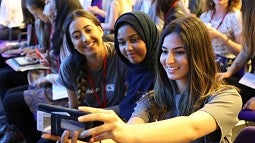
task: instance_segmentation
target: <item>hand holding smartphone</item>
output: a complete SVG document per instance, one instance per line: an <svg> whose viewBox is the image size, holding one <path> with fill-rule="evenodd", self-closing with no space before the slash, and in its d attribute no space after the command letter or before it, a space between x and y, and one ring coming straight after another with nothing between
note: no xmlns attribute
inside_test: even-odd
<svg viewBox="0 0 255 143"><path fill-rule="evenodd" d="M85 115L90 113L80 111L76 109L74 109L58 106L46 104L40 104L38 105L37 116L37 130L41 131L44 133L49 133L49 134L61 136L62 134L65 130L72 131L76 131L80 133L81 132L88 129L103 124L100 122L79 122L77 117ZM88 137L84 138L79 138L79 140L84 141L90 141L88 140L92 137Z"/></svg>

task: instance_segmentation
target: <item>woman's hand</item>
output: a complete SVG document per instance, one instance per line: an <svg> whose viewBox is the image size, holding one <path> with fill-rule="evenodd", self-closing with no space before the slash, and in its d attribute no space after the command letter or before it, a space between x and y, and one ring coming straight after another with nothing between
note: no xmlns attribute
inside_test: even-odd
<svg viewBox="0 0 255 143"><path fill-rule="evenodd" d="M35 50L30 48L22 48L21 55L26 55L26 57L31 58L38 58L35 53Z"/></svg>
<svg viewBox="0 0 255 143"><path fill-rule="evenodd" d="M207 26L208 31L211 38L212 39L219 38L222 33L220 32L216 29L210 26Z"/></svg>
<svg viewBox="0 0 255 143"><path fill-rule="evenodd" d="M78 137L79 133L76 131L72 132L72 136L71 134L72 138L70 139L69 140L70 132L71 131L65 130L61 136L61 137L49 134L44 134L43 133L42 138L47 139L54 140L58 142L56 143L85 143L87 142L80 141L79 142Z"/></svg>
<svg viewBox="0 0 255 143"><path fill-rule="evenodd" d="M12 46L10 45L3 47L0 49L0 54L1 54L8 50L12 48Z"/></svg>
<svg viewBox="0 0 255 143"><path fill-rule="evenodd" d="M216 78L219 80L224 80L222 79L229 78L231 76L228 72L224 72L222 73L218 73L216 74Z"/></svg>
<svg viewBox="0 0 255 143"><path fill-rule="evenodd" d="M255 110L255 97L250 98L245 104L244 103L243 109Z"/></svg>
<svg viewBox="0 0 255 143"><path fill-rule="evenodd" d="M81 106L83 107L79 107L79 110L92 113L93 114L89 114L82 116L81 116L77 119L81 122L85 122L100 121L105 123L101 125L81 132L81 137L86 137L91 135L93 136L91 140L90 139L91 142L98 141L106 139L112 139L116 141L117 142L121 141L124 142L130 142L127 135L131 134L128 130L127 124L123 122L113 110L108 110Z"/></svg>
<svg viewBox="0 0 255 143"><path fill-rule="evenodd" d="M36 80L32 83L34 87L35 86L38 86L39 87L43 85L44 84L48 83L47 78L47 76L43 76L45 77L41 77Z"/></svg>
<svg viewBox="0 0 255 143"><path fill-rule="evenodd" d="M89 12L91 12L93 14L98 14L99 12L97 11L101 10L96 6L92 6L88 7Z"/></svg>

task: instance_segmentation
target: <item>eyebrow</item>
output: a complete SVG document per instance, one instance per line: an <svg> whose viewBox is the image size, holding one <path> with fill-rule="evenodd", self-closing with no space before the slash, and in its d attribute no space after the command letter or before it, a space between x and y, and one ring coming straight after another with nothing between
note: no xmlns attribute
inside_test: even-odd
<svg viewBox="0 0 255 143"><path fill-rule="evenodd" d="M129 35L128 38L131 37L131 38L134 37L141 37L137 34L131 34L133 35ZM124 38L121 38L117 37L118 41L119 40Z"/></svg>
<svg viewBox="0 0 255 143"><path fill-rule="evenodd" d="M184 46L180 46L178 47L173 48L173 50L183 49L182 48L184 49ZM167 49L168 48L164 46L160 47L163 49Z"/></svg>
<svg viewBox="0 0 255 143"><path fill-rule="evenodd" d="M85 29L90 26L92 25L86 25L81 29ZM80 31L78 30L74 30L76 31L72 31L71 30L72 34Z"/></svg>

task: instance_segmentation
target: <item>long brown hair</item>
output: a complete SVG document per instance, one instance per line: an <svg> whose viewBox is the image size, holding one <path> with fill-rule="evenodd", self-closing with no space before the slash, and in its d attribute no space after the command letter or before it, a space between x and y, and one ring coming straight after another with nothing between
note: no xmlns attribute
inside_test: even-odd
<svg viewBox="0 0 255 143"><path fill-rule="evenodd" d="M254 19L255 13L255 8L254 10L255 1L253 0L243 0L242 5L242 10L243 24L243 26L244 24L242 33L243 35L243 44L245 49L244 49L246 53L247 53L249 57L251 57L255 55L255 40L254 42L255 34L255 17Z"/></svg>
<svg viewBox="0 0 255 143"><path fill-rule="evenodd" d="M161 35L158 48L156 70L156 81L154 91L155 89L155 99L158 106L167 110L167 111L171 111L175 105L175 96L177 93L177 86L175 80L169 80L165 71L163 67L160 62L160 58L162 51L161 47L163 43L166 36L172 33L177 33L182 40L187 53L189 64L190 70L187 76L188 78L188 82L185 90L182 94L180 99L179 104L180 115L189 115L200 108L203 105L205 98L212 94L215 90L219 89L223 81L219 81L214 77L218 71L214 58L214 53L212 47L211 41L206 26L198 18L194 17L186 17L177 19L171 23L166 26Z"/></svg>

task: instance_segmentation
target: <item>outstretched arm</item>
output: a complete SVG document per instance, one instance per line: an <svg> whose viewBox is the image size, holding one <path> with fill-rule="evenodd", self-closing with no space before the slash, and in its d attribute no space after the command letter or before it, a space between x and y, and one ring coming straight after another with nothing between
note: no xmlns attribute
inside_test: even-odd
<svg viewBox="0 0 255 143"><path fill-rule="evenodd" d="M198 138L215 131L218 127L215 120L211 115L203 111L198 111L194 113L189 116L182 116L174 118L156 122L143 124L136 124L132 125L124 123L114 112L115 111L94 108L88 107L79 107L79 110L93 113L83 116L82 116L77 119L81 122L101 121L105 124L87 130L81 133L82 138L83 137L91 135L94 135L93 140L97 141L105 139L112 139L118 142L163 142L190 142ZM183 133L180 135L179 133Z"/></svg>

